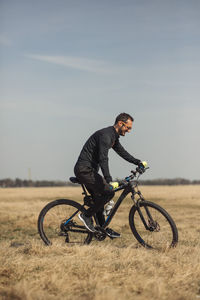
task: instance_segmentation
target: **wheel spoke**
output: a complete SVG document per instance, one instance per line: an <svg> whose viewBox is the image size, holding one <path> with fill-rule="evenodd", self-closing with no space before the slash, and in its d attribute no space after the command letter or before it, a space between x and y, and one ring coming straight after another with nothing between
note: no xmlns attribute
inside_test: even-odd
<svg viewBox="0 0 200 300"><path fill-rule="evenodd" d="M146 229L135 206L130 213L130 225L134 235L140 243L144 246L149 248L164 249L174 245L177 242L178 238L176 226L170 216L161 208L155 204L148 202L141 203L140 210L143 216L148 227L148 229Z"/></svg>
<svg viewBox="0 0 200 300"><path fill-rule="evenodd" d="M39 227L39 231L42 238L46 244L80 244L89 243L91 240L91 233L89 233L83 225L78 216L79 210L75 207L67 203L68 200L64 201L65 200L59 200L52 202L52 205L46 209L44 207L43 213L41 212L38 223Z"/></svg>

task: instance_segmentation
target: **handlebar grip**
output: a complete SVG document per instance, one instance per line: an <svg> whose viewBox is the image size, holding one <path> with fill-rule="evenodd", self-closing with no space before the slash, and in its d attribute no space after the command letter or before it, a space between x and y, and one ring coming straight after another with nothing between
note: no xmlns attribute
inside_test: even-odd
<svg viewBox="0 0 200 300"><path fill-rule="evenodd" d="M145 172L145 168L137 167L136 170L138 173L143 174Z"/></svg>

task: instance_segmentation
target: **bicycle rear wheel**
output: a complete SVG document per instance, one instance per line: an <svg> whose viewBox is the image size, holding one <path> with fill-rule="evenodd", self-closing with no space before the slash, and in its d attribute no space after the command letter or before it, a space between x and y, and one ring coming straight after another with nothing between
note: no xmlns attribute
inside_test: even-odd
<svg viewBox="0 0 200 300"><path fill-rule="evenodd" d="M139 202L139 209L135 204L131 209L129 215L129 223L133 234L140 244L147 248L152 248L156 249L161 250L172 247L175 247L178 242L178 232L175 223L171 217L163 208L156 204L148 201ZM138 212L140 207L140 213Z"/></svg>
<svg viewBox="0 0 200 300"><path fill-rule="evenodd" d="M38 230L41 238L46 245L57 244L61 245L65 243L70 244L88 244L91 242L93 234L87 230L83 224L79 219L78 214L85 211L83 207L78 203L74 201L65 199L60 199L51 202L44 207L41 212L38 218Z"/></svg>

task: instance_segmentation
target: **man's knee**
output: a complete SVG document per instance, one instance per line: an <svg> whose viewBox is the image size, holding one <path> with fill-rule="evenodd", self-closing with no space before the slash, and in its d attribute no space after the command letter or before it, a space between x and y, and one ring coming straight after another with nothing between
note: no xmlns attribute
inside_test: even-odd
<svg viewBox="0 0 200 300"><path fill-rule="evenodd" d="M114 191L111 191L109 195L109 200L111 200L114 196L115 195Z"/></svg>
<svg viewBox="0 0 200 300"><path fill-rule="evenodd" d="M109 191L105 191L103 195L104 195L104 196L107 200L108 201L109 201L113 198L115 193L113 193L115 192L111 190Z"/></svg>
<svg viewBox="0 0 200 300"><path fill-rule="evenodd" d="M115 193L112 191L103 191L103 192L99 194L95 194L94 197L95 201L97 202L101 202L105 204L113 198Z"/></svg>

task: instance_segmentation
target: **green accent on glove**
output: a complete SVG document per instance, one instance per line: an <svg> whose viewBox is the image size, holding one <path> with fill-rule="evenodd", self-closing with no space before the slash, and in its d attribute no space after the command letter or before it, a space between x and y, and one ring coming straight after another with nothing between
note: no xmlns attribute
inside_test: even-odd
<svg viewBox="0 0 200 300"><path fill-rule="evenodd" d="M147 162L146 161L142 161L142 163L145 169L147 166Z"/></svg>
<svg viewBox="0 0 200 300"><path fill-rule="evenodd" d="M109 183L113 188L114 189L115 189L119 187L119 183L117 182L111 182Z"/></svg>

